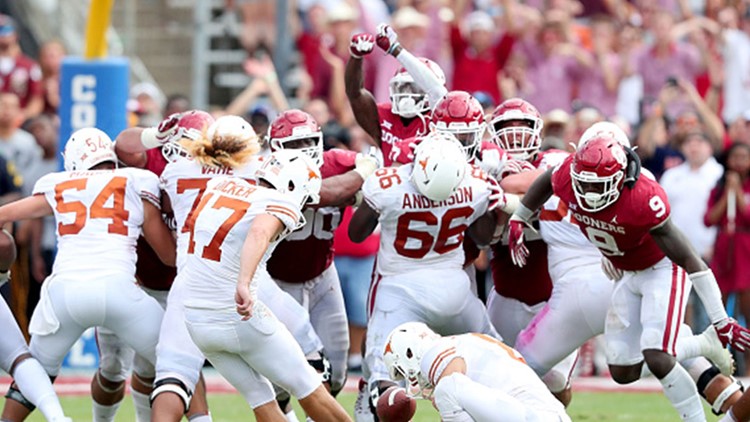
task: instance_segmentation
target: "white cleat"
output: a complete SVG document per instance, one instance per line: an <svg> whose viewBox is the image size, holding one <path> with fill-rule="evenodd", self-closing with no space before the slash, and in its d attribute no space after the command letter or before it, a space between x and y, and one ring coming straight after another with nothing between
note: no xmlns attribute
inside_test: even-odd
<svg viewBox="0 0 750 422"><path fill-rule="evenodd" d="M722 374L729 376L734 372L734 361L729 351L724 347L719 339L714 326L710 326L698 336L700 342L702 355L711 361L715 365L718 367Z"/></svg>
<svg viewBox="0 0 750 422"><path fill-rule="evenodd" d="M358 394L354 406L354 418L355 422L374 422L375 418L371 411L369 403L369 396L367 384L363 379L360 379Z"/></svg>

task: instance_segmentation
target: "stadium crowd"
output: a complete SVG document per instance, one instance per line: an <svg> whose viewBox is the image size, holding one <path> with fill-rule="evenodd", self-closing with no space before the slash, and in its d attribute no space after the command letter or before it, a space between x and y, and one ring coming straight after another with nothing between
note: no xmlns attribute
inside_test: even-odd
<svg viewBox="0 0 750 422"><path fill-rule="evenodd" d="M550 223L571 215L568 209L544 204L537 223L523 213L543 206L530 194L519 203L517 194L545 192L545 180L561 199L560 176L543 177L582 153L589 142L598 146L603 132L622 150L626 174L635 161L643 168L640 180L656 180L664 193L643 206L657 212L648 237L649 254L669 257L684 269L658 269L674 280L682 278L686 322L696 334L672 326L672 311L656 340L672 360L656 354L644 339L635 352L665 387L665 393L684 420L701 420L691 398L700 393L719 411L727 411L740 395L726 357L707 344L714 325L723 344L742 350L746 332L725 321L727 314L746 326L750 317L750 3L725 0L474 0L297 0L288 14L289 35L295 37L295 65L281 82L273 65L275 2L268 0L227 2L226 12L242 16L241 44L249 53L244 68L251 81L229 104L196 113L184 92L165 96L148 82L132 86L128 108L133 127L118 135L113 148L120 163L156 172L175 212L176 229L187 233L200 197L176 200L185 189L176 182L194 169L158 162L178 137L206 141L208 146L174 150L172 158L189 153L204 165L233 169L236 175L253 176L257 169L242 157L233 162L197 158L220 149L208 133L245 134L263 155L296 148L311 153L322 179L341 178L319 188L321 209L304 208L307 226L277 245L275 235L266 240L275 253L262 261L277 287L258 286L260 298L289 330L300 349L310 366L326 374L328 392L338 393L349 371L364 370L356 417L373 417L379 400L399 376L416 387L435 387L436 404L444 420L461 420L462 412L482 420L460 393L465 390L507 407L509 403L480 388L476 373L454 368L443 355L462 348L495 348L471 337L442 348L419 344L428 370L380 353L386 345L397 347L399 323L414 320L413 314L401 314L396 324L383 316L393 312L383 297L401 297L402 311L415 308L430 327L408 326L401 332L438 341L439 334L475 332L502 339L517 349L560 403L570 402L570 375L581 347L577 373L606 375L622 383L635 381L642 371L628 353L596 339L604 330L604 317L555 350L537 336L537 331L553 332L566 293L561 286L583 279L636 281L626 274L644 269L614 258L601 263L599 252L582 253L575 276L557 268ZM420 157L450 164L454 145L430 150L421 143L451 143L435 133L448 133L462 144L459 155L497 181L476 183L476 195L458 243L442 242L445 255L466 249L466 272L475 289L456 310L460 327L442 319L444 312L403 298L424 294L420 281L449 276L426 273L409 279L415 290L396 290L400 260L387 261L388 254L431 260L432 256L396 243L395 253L381 246L394 239L387 220L410 206L387 199L387 187L408 179ZM238 368L216 352L197 322L219 316L171 306L175 292L165 296L176 273L157 261L164 256L140 240L137 277L144 290L160 290L167 307L163 319L193 321L166 342L163 324L154 357L110 354L92 383L96 413L110 421L122 396L121 386L133 367L132 389L136 407L155 420L177 420L184 412L195 421L210 420L200 375L204 355L225 376ZM20 51L14 19L0 15L0 205L44 192L38 183L58 170L59 68L66 49L57 41L44 42L36 61ZM16 223L0 218L12 232L18 254L3 292L25 334L55 260L59 221L52 215ZM262 381L238 387L261 419L264 406L276 396L284 412L290 395L310 398L304 409L322 420L336 420L337 410L301 366L295 379L257 370L290 393L275 395ZM679 261L669 233L657 232L668 215L700 259ZM566 417L558 404L530 386L536 395L538 417ZM706 265L715 276L723 306L718 310L702 279ZM12 398L27 409L4 408L3 418L21 420L30 404L14 386ZM612 283L587 286L590 297L612 297ZM510 220L504 233L487 230L486 216L502 212L498 227ZM464 199L411 187L432 201L460 202ZM118 331L101 330L102 342L119 351ZM691 391L667 389L680 377L693 379ZM292 144L297 139L319 137L323 150L316 157L315 145ZM601 250L613 252L610 237L588 237ZM738 354L738 375L750 375L750 359ZM159 356L177 356L178 368L160 365ZM288 267L302 249L311 264ZM244 116L243 122L206 129L233 116ZM180 262L181 237L177 235L177 268L201 272ZM470 232L478 227L495 236L483 240ZM510 406L507 419L530 411ZM201 288L186 282L184 289L199 296ZM477 115L455 117L463 106ZM184 338L195 350L178 351ZM399 171L374 168L400 164ZM622 222L632 210L614 214ZM9 276L0 259L0 278ZM156 389L149 406L150 382ZM437 294L434 303L450 303ZM282 217L285 229L296 228ZM347 206L356 195L358 207Z"/></svg>

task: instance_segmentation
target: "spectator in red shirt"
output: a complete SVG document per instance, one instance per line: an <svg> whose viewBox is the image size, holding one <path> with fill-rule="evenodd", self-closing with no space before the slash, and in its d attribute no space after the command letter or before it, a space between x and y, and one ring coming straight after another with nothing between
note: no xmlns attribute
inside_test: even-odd
<svg viewBox="0 0 750 422"><path fill-rule="evenodd" d="M458 24L458 20L462 15L465 8L466 0L457 0L454 4L454 19L450 28L450 40L454 64L454 69L451 90L463 90L469 92L484 91L490 94L495 102L499 103L502 99L500 91L498 73L502 71L511 52L515 39L511 26L506 25L506 32L499 39L495 40L496 25L492 18L486 13L482 11L476 11L469 14L465 20L465 36L461 31ZM506 6L505 15L505 21L512 20L511 8Z"/></svg>
<svg viewBox="0 0 750 422"><path fill-rule="evenodd" d="M42 75L39 67L35 61L22 53L17 38L15 21L7 15L0 15L0 92L11 92L18 96L25 118L33 117L41 113L44 107L41 80Z"/></svg>

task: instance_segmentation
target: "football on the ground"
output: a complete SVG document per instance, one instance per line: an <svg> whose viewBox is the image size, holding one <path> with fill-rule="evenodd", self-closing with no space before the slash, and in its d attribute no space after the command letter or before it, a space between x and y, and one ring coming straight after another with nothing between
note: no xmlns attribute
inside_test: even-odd
<svg viewBox="0 0 750 422"><path fill-rule="evenodd" d="M379 398L377 404L377 416L381 422L409 422L416 412L416 400L408 396L404 389L396 386L392 386L385 391Z"/></svg>

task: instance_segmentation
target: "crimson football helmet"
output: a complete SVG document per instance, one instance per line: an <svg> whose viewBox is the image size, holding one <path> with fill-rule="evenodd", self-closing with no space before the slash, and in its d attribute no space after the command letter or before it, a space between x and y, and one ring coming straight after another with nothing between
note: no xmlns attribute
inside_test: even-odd
<svg viewBox="0 0 750 422"><path fill-rule="evenodd" d="M180 116L174 136L171 137L169 141L164 144L161 149L162 154L168 162L173 162L179 157L185 157L189 155L179 142L179 141L185 138L191 140L195 140L201 137L204 133L216 120L207 112L200 110L193 110L182 113Z"/></svg>
<svg viewBox="0 0 750 422"><path fill-rule="evenodd" d="M477 99L467 92L463 91L449 91L433 109L430 125L431 131L447 132L453 135L461 142L467 161L472 162L481 143L486 127L483 108Z"/></svg>
<svg viewBox="0 0 750 422"><path fill-rule="evenodd" d="M541 145L541 133L543 126L543 120L537 109L530 103L519 98L511 98L499 105L493 112L489 128L493 141L516 160L530 161L538 151Z"/></svg>
<svg viewBox="0 0 750 422"><path fill-rule="evenodd" d="M323 163L323 137L322 132L318 124L311 115L303 111L296 109L291 109L284 112L277 116L270 125L268 131L268 138L271 151L276 151L286 149L293 149L301 151L310 157L316 164L319 168Z"/></svg>
<svg viewBox="0 0 750 422"><path fill-rule="evenodd" d="M391 103L391 111L395 114L405 118L412 118L417 116L430 110L429 100L427 94L417 85L412 76L404 67L400 67L389 81L389 92ZM421 61L426 64L429 70L433 72L442 85L445 85L446 81L445 75L441 68L432 60L425 58L420 58Z"/></svg>
<svg viewBox="0 0 750 422"><path fill-rule="evenodd" d="M614 137L605 134L590 140L576 151L571 167L572 187L579 206L584 210L590 212L597 212L616 202L622 189L628 162L626 153L623 147Z"/></svg>

